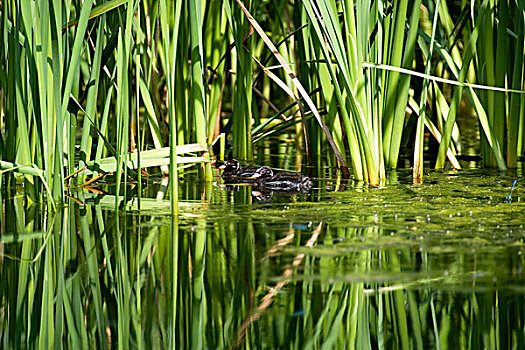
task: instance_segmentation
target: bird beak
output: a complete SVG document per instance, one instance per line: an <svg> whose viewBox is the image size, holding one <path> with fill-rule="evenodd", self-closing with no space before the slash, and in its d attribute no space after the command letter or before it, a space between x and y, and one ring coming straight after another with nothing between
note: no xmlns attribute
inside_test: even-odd
<svg viewBox="0 0 525 350"><path fill-rule="evenodd" d="M254 173L252 176L248 177L243 177L246 179L256 179L260 177L262 175L259 173Z"/></svg>
<svg viewBox="0 0 525 350"><path fill-rule="evenodd" d="M225 169L226 167L226 163L224 163L217 168L219 169Z"/></svg>

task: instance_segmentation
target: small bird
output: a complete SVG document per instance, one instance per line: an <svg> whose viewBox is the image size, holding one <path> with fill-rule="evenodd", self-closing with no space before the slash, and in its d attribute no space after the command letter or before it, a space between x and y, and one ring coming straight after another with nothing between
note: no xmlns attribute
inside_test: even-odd
<svg viewBox="0 0 525 350"><path fill-rule="evenodd" d="M232 159L218 167L223 170L222 178L230 182L239 180L243 182L254 182L251 178L259 167L247 165L249 166L242 167L239 161L235 159Z"/></svg>
<svg viewBox="0 0 525 350"><path fill-rule="evenodd" d="M298 173L290 172L282 172L274 174L272 169L267 166L262 166L256 170L252 177L255 179L254 183L254 187L263 189L267 191L293 192L296 193L307 193L311 188L312 183L309 178Z"/></svg>

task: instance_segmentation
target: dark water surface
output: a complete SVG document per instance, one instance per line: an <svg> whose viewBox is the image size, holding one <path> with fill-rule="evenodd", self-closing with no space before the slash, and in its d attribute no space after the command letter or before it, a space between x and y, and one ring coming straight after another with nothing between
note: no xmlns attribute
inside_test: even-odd
<svg viewBox="0 0 525 350"><path fill-rule="evenodd" d="M0 282L1 348L48 348L61 345L67 348L243 348L472 349L525 348L525 275L523 271L525 248L525 180L520 172L511 176L473 169L459 171L429 172L423 185L412 185L410 169L390 174L388 182L380 188L370 188L360 183L315 177L309 194L252 193L251 186L226 187L218 177L214 183L202 183L194 172L182 176L180 183L180 217L170 216L169 201L153 199L163 186L152 178L142 201L132 196L116 210L114 196L73 190L67 206L53 214L33 205L26 210L23 196L2 194ZM504 202L514 179L519 179L509 203ZM100 189L112 193L111 186L101 185Z"/></svg>

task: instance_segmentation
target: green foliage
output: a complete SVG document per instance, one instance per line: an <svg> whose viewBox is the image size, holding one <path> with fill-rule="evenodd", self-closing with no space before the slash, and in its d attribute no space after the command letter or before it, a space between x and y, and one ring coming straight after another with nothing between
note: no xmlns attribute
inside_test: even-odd
<svg viewBox="0 0 525 350"><path fill-rule="evenodd" d="M20 2L4 1L0 10L0 41L4 49L0 55L0 156L15 175L24 177L26 193L32 201L38 201L48 190L53 201L63 201L64 177L86 164L115 156L118 183L127 181L126 153L193 143L209 147L222 132L230 139L232 157L250 160L253 156L253 143L277 135L288 135L298 140L298 152L307 154L307 162L315 161L326 148L334 158L334 163L347 172L346 162L350 163L355 178L376 185L385 179L387 169L397 167L402 150L414 150L414 181L421 181L423 156L432 153L437 157L435 168L445 168L447 157L456 168L455 156L467 153L461 138L472 125L472 113L479 120L481 153L485 165L513 169L524 152L523 71L524 6L522 1L384 1L352 0L247 2L214 0L72 2L25 0ZM19 171L24 167L40 169L39 176ZM439 148L425 142L425 132L439 143ZM211 181L211 168L207 165L202 176ZM175 152L170 162L176 164Z"/></svg>

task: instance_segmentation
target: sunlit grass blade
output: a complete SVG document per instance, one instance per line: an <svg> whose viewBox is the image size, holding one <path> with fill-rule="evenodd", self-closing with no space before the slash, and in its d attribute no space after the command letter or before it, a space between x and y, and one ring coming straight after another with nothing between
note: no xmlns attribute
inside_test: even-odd
<svg viewBox="0 0 525 350"><path fill-rule="evenodd" d="M164 148L148 150L140 153L140 163L139 160L139 155L136 153L129 153L124 155L121 160L125 165L127 169L135 169L169 165L171 161L170 156L170 147L164 147ZM198 144L192 144L190 145L182 145L176 147L177 163L207 163L209 162L207 158L200 156L192 156L191 153L197 152L201 154L207 151L207 149ZM116 157L108 157L102 159L91 161L87 163L87 168L82 172L85 174L90 174L93 172L115 172L119 168L117 165L118 163ZM181 156L184 154L189 154L186 156Z"/></svg>
<svg viewBox="0 0 525 350"><path fill-rule="evenodd" d="M126 3L129 0L110 0L99 5L92 9L89 15L88 19L92 19L103 14L112 10ZM66 28L78 25L80 20L82 19L82 14L79 18L75 18L70 20L67 24L63 26L64 31Z"/></svg>
<svg viewBox="0 0 525 350"><path fill-rule="evenodd" d="M406 100L410 81L407 76L401 76L395 70L387 73L386 78L383 119L384 132L383 137L383 143L385 163L388 168L395 168L397 165L397 160L405 118ZM387 38L386 45L389 45L390 49L384 59L391 65L398 67L411 65L415 44L415 37L417 26L419 19L419 8L420 0L413 3L414 10L411 17L409 37L406 44L406 56L402 49L405 36L404 33L408 7L408 0L394 2L393 14L395 21L391 29L391 38Z"/></svg>
<svg viewBox="0 0 525 350"><path fill-rule="evenodd" d="M146 84L142 78L139 82L140 94L147 112L149 126L153 141L156 148L162 148L163 146L160 130L159 119L156 114L154 106L149 92L147 88Z"/></svg>
<svg viewBox="0 0 525 350"><path fill-rule="evenodd" d="M202 8L200 0L189 1L190 42L191 62L190 72L191 70L191 87L190 100L193 104L192 106L193 124L195 128L195 141L203 145L208 145L207 134L208 136L208 127L207 122L205 85L204 72L204 48L202 34ZM204 175L209 182L212 179L211 166L207 163Z"/></svg>
<svg viewBox="0 0 525 350"><path fill-rule="evenodd" d="M87 88L88 90L88 94L86 102L85 113L88 115L84 119L82 130L82 135L80 143L80 150L81 150L79 166L81 167L90 160L91 154L91 148L92 142L90 133L91 129L91 121L98 119L97 114L98 105L97 104L100 82L100 78L103 38L103 30L105 22L105 16L102 16L99 22L96 40L96 46L94 52L94 56L90 78Z"/></svg>
<svg viewBox="0 0 525 350"><path fill-rule="evenodd" d="M426 114L427 96L427 91L429 84L428 78L423 81L421 97L418 109L419 109L416 131L416 135L414 151L413 178L413 183L422 183L423 179L423 169L424 127ZM430 73L432 64L432 57L434 44L435 34L437 27L438 12L436 10L432 25L432 33L430 43L430 48L427 54L426 60L427 59L425 71L427 75ZM436 7L439 7L440 0L438 0Z"/></svg>

